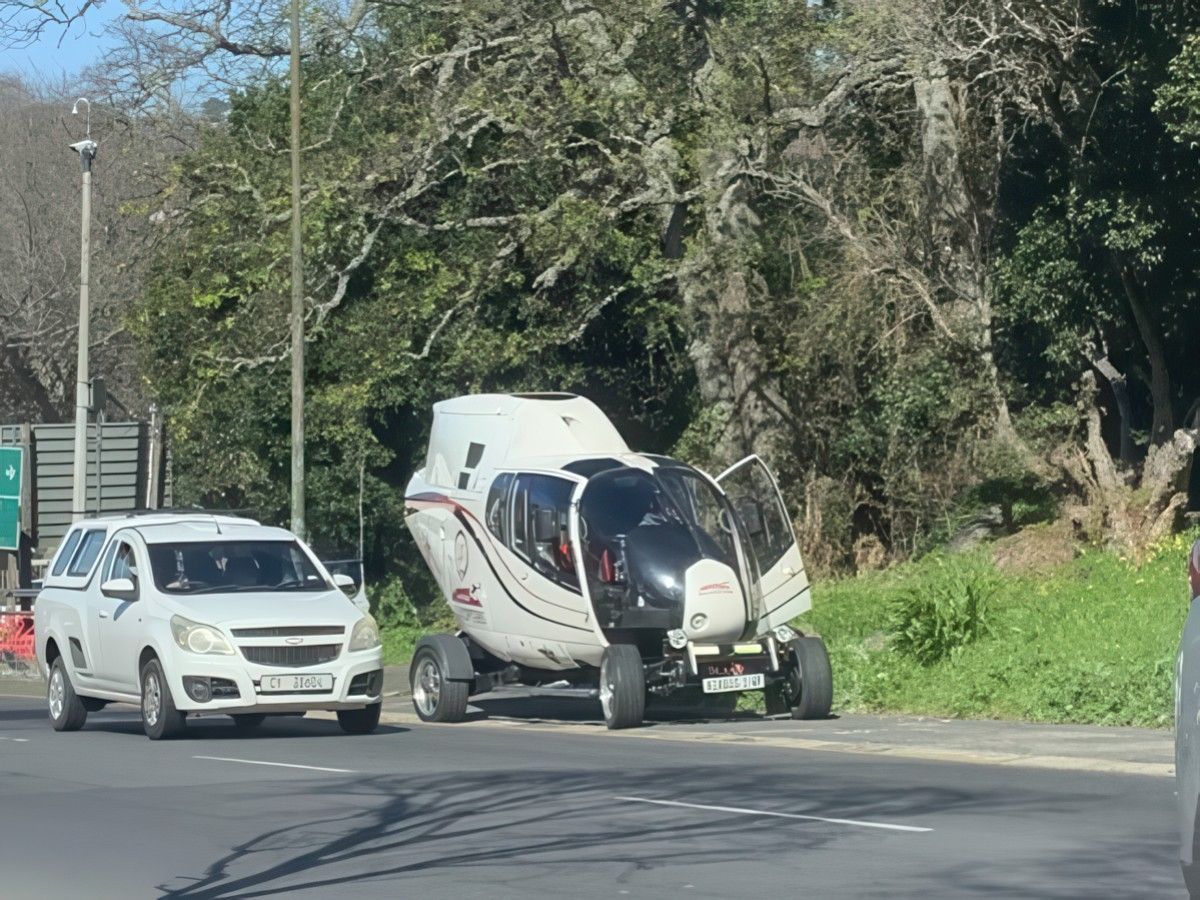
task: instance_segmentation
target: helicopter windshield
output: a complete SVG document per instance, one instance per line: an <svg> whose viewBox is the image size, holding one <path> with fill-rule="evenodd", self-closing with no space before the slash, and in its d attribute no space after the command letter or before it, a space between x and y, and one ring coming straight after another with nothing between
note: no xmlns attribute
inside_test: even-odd
<svg viewBox="0 0 1200 900"><path fill-rule="evenodd" d="M700 474L683 466L659 467L653 475L635 468L612 469L590 479L580 499L579 514L582 557L589 590L603 621L605 610L633 606L681 613L686 570L700 559L714 559L739 572L732 513L724 496Z"/></svg>

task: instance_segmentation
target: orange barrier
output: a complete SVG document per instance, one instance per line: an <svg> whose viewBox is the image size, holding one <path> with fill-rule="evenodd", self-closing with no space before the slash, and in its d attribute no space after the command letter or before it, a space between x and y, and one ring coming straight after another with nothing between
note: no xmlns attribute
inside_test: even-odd
<svg viewBox="0 0 1200 900"><path fill-rule="evenodd" d="M34 620L32 612L20 611L0 611L0 661L32 661L35 656Z"/></svg>

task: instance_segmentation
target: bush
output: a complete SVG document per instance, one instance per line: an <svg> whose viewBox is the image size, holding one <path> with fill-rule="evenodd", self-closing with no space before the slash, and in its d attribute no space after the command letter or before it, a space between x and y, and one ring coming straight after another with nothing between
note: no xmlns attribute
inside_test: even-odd
<svg viewBox="0 0 1200 900"><path fill-rule="evenodd" d="M380 626L386 664L405 664L411 657L417 640L424 634L452 631L457 627L447 605L438 597L423 592L416 595L424 601L418 604L405 580L399 577L392 577L368 588L374 615ZM410 579L407 583L411 586L414 580L418 590L426 586L420 579Z"/></svg>
<svg viewBox="0 0 1200 900"><path fill-rule="evenodd" d="M996 592L993 580L981 572L946 570L906 590L890 605L889 620L892 646L902 653L912 657L923 665L931 665L947 657L956 658L966 645L990 633L991 629L988 616L990 598Z"/></svg>

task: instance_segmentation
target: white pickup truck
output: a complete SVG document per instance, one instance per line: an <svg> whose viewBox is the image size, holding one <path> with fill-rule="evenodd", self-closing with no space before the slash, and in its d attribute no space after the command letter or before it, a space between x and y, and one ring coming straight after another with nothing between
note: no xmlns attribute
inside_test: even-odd
<svg viewBox="0 0 1200 900"><path fill-rule="evenodd" d="M146 736L156 740L182 734L188 713L228 714L243 731L256 729L268 715L333 709L344 731L363 735L376 729L380 716L383 682L381 642L375 621L349 599L343 589L354 587L349 577L330 575L305 544L287 530L264 526L250 519L203 513L171 512L78 521L65 536L50 565L34 609L37 658L47 679L48 714L56 731L78 730L89 714L114 701L139 704Z"/></svg>

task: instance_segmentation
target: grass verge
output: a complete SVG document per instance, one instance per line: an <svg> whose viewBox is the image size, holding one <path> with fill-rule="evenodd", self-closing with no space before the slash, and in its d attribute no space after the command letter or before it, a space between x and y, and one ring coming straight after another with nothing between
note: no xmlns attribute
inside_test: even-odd
<svg viewBox="0 0 1200 900"><path fill-rule="evenodd" d="M1038 575L1012 575L996 570L987 547L963 555L934 554L884 572L815 585L813 608L800 624L821 633L830 649L835 681L835 708L856 711L886 711L954 717L1003 718L1045 722L1168 727L1172 724L1174 658L1187 607L1185 565L1193 534L1178 536L1160 547L1147 562L1136 566L1110 552L1087 550L1073 560ZM914 619L904 617L916 609L927 619L930 611L918 602L924 596L968 597L964 584L986 600L972 607L973 627L944 628L946 644L940 653L910 639ZM948 618L966 620L958 607L951 607Z"/></svg>

